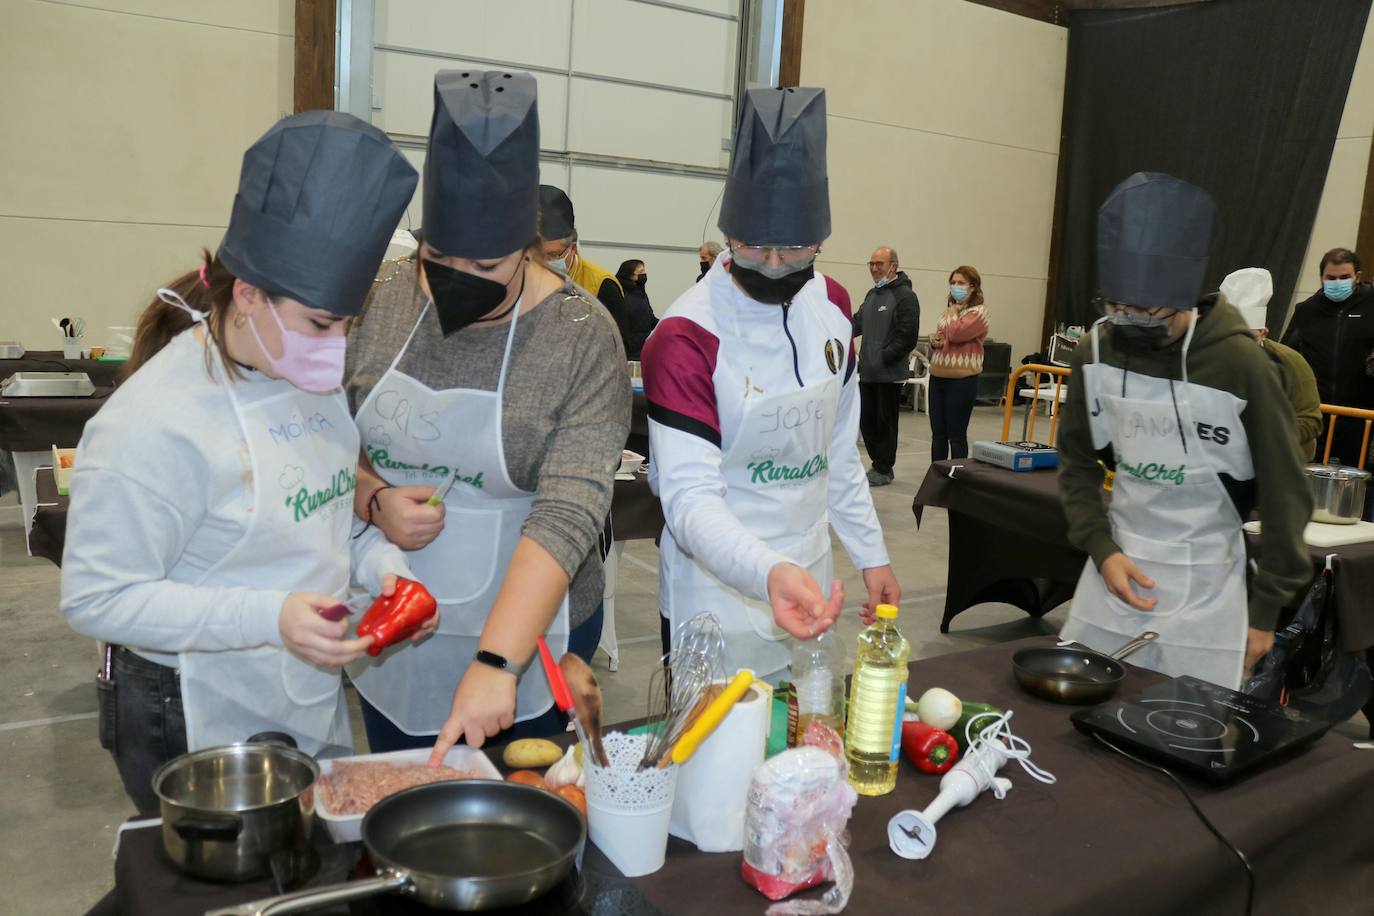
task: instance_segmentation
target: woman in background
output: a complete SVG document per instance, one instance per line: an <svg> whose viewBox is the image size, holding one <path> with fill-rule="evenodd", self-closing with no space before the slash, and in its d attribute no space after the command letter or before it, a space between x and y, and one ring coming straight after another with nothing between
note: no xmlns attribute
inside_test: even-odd
<svg viewBox="0 0 1374 916"><path fill-rule="evenodd" d="M658 322L647 295L647 275L644 262L636 259L623 261L616 275L624 291L627 317L626 343L628 360L638 361L644 344Z"/></svg>
<svg viewBox="0 0 1374 916"><path fill-rule="evenodd" d="M968 454L967 431L977 392L977 377L982 371L985 341L989 328L979 272L971 266L960 266L951 273L946 308L938 320L936 330L931 339L932 352L930 364L929 408L932 437L932 461L965 458Z"/></svg>

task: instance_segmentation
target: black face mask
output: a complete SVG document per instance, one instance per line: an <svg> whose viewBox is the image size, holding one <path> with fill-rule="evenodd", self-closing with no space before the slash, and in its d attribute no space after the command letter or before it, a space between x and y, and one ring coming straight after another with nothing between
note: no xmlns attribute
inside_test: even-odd
<svg viewBox="0 0 1374 916"><path fill-rule="evenodd" d="M510 281L504 284L426 259L421 260L443 334L446 337L482 319L498 306L506 296ZM516 267L522 274L522 290L523 292L523 258Z"/></svg>
<svg viewBox="0 0 1374 916"><path fill-rule="evenodd" d="M771 278L760 272L746 268L734 261L729 266L731 275L751 299L767 304L780 304L789 303L795 296L814 276L814 268L811 264L778 278Z"/></svg>
<svg viewBox="0 0 1374 916"><path fill-rule="evenodd" d="M699 276L704 277L710 268L711 264L705 261L699 261L700 268L700 272Z"/></svg>
<svg viewBox="0 0 1374 916"><path fill-rule="evenodd" d="M1169 328L1165 325L1113 324L1112 337L1113 343L1125 352L1138 354L1149 352L1161 346L1169 335Z"/></svg>
<svg viewBox="0 0 1374 916"><path fill-rule="evenodd" d="M645 289L647 286L647 274L640 276L634 283L641 289Z"/></svg>

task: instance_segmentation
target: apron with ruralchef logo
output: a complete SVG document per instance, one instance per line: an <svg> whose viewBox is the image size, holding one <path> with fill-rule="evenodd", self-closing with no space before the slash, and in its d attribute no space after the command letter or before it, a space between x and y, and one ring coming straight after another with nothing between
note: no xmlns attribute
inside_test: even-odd
<svg viewBox="0 0 1374 916"><path fill-rule="evenodd" d="M407 641L390 647L376 658L364 657L348 667L350 677L361 694L403 732L410 735L436 735L449 715L458 684L474 658L483 629L521 535L521 528L536 496L515 486L508 475L503 442L502 401L521 306L517 303L511 319L496 390L460 389L433 390L397 368L431 306L427 303L401 350L358 410L356 424L376 473L391 486L439 486L456 467L458 476L445 497L445 525L431 543L406 555L414 575L435 597L441 614L437 633L418 644ZM515 716L517 723L542 715L553 703L543 667L534 663L519 678ZM556 659L568 651L569 602L566 594L544 637Z"/></svg>
<svg viewBox="0 0 1374 916"><path fill-rule="evenodd" d="M810 572L827 596L833 573L828 514L828 456L842 386L834 376L791 392L763 396L749 389L735 440L721 456L720 472L726 486L724 501L728 509L750 533ZM725 640L724 671L751 668L759 678L775 679L790 666L792 646L787 634L775 626L770 603L744 596L695 562L675 541L668 529L662 543L669 617L674 633L685 620L708 611L718 616Z"/></svg>
<svg viewBox="0 0 1374 916"><path fill-rule="evenodd" d="M1189 384L1137 375L1128 377L1131 384L1157 386L1167 381L1171 390L1145 400L1109 393L1102 381L1106 368L1098 363L1098 328L1092 329L1093 361L1084 365L1085 395L1093 426L1108 436L1117 461L1109 512L1115 543L1156 586L1151 590L1132 583L1138 596L1158 599L1152 611L1138 611L1110 593L1090 558L1086 564L1075 591L1071 612L1060 636L1109 653L1148 629L1159 633L1159 639L1132 655L1131 662L1172 676L1190 675L1236 690L1241 682L1248 624L1244 545L1240 518L1219 477L1204 455L1188 400ZM1241 430L1238 412L1231 430Z"/></svg>
<svg viewBox="0 0 1374 916"><path fill-rule="evenodd" d="M318 592L344 598L350 579L349 541L359 442L343 392L309 393L285 381L254 381L244 384L223 381L244 437L250 466L251 520L238 544L192 585ZM189 751L238 742L265 730L291 733L304 753L334 757L354 752L339 670L317 667L278 645L228 651L179 653L179 665ZM225 374L214 347L220 378Z"/></svg>

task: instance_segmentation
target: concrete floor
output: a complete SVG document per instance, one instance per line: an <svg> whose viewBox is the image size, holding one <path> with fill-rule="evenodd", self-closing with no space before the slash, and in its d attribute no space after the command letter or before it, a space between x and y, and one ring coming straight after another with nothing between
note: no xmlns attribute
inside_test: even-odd
<svg viewBox="0 0 1374 916"><path fill-rule="evenodd" d="M4 896L0 912L20 914L79 914L103 896L113 883L111 851L118 825L133 814L109 756L97 745L95 717L95 644L72 633L58 611L59 571L48 562L27 557L21 515L12 495L0 501L0 620L5 622L0 655L0 786L0 871ZM930 511L918 533L911 512L912 499L929 463L929 428L926 414L902 413L896 483L873 491L892 560L904 593L900 626L911 642L913 659L1056 631L1067 609L1062 607L1040 622L1007 605L981 605L959 616L954 634L939 634L949 544L945 512ZM650 540L626 544L616 600L621 667L609 673L605 654L598 653L594 665L604 690L607 723L643 715L648 675L659 654L657 550ZM836 570L845 583L850 606L839 627L851 647L860 628L856 610L866 596L860 577L837 546ZM999 438L1000 411L982 406L975 411L969 439ZM1363 721L1345 726L1352 736L1363 736ZM363 740L355 706L355 733Z"/></svg>

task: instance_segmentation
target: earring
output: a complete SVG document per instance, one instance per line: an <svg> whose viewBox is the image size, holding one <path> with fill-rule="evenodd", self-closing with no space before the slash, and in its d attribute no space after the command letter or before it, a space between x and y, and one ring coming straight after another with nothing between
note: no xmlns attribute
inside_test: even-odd
<svg viewBox="0 0 1374 916"><path fill-rule="evenodd" d="M245 316L241 313L237 313L234 317L232 321L234 327L240 329L245 325Z"/></svg>

